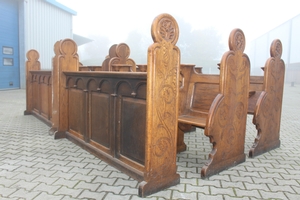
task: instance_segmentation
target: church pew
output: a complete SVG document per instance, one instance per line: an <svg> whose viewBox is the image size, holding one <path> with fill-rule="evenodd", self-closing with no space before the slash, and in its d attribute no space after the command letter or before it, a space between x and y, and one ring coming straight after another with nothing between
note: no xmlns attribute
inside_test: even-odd
<svg viewBox="0 0 300 200"><path fill-rule="evenodd" d="M231 32L229 39L229 51L223 54L220 66L220 75L210 75L198 73L191 67L187 66L181 67L181 73L184 78L184 83L180 89L179 100L179 115L178 120L179 124L178 135L178 151L184 150L183 134L193 126L203 128L206 136L208 136L212 145L212 150L209 154L209 158L207 162L201 169L201 177L205 178L215 174L223 170L236 165L245 161L244 147L249 91L250 63L247 55L243 53L245 46L245 38L243 33L240 29L236 29Z"/></svg>
<svg viewBox="0 0 300 200"><path fill-rule="evenodd" d="M24 111L24 115L30 115L30 114L34 115L38 118L45 122L46 124L51 125L52 115L52 103L51 105L52 97L52 85L51 70L41 70L41 65L39 61L39 52L33 49L28 51L26 55L27 59L26 64L26 110Z"/></svg>
<svg viewBox="0 0 300 200"><path fill-rule="evenodd" d="M178 183L180 179L176 165L176 150L178 107L179 73L180 51L176 45L179 35L179 29L177 23L173 17L167 14L162 14L154 19L151 29L154 43L148 49L147 73L143 72L118 72L110 71L88 72L80 72L76 44L70 39L59 41L54 49L58 49L53 60L53 102L52 125L51 131L56 139L67 138L112 165L139 181L138 191L139 196L143 197Z"/></svg>
<svg viewBox="0 0 300 200"><path fill-rule="evenodd" d="M261 154L280 146L280 142L279 138L282 101L284 78L284 62L281 58L282 46L280 40L274 40L271 46L271 58L268 59L264 68L264 76L250 76L249 85L248 114L253 115L253 123L257 129L257 136L249 152L249 157L253 157ZM190 99L189 103L192 104L199 113L197 114L207 115L210 106L218 92L219 86L219 75L207 75L199 73L196 71L193 65L181 65L181 75L184 76L184 83L180 90L180 98L179 113L182 113L186 105L186 101L181 98L186 98L189 87L189 82L195 82L195 79L200 83L194 87L193 100ZM177 144L177 151L180 152L186 150L186 145L183 140L183 133L191 131L193 126L191 124L183 123L179 123L179 138Z"/></svg>

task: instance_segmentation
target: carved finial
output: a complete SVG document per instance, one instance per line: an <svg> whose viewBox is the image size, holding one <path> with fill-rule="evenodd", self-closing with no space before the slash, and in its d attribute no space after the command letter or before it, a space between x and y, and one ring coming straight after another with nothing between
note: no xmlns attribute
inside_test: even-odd
<svg viewBox="0 0 300 200"><path fill-rule="evenodd" d="M109 58L116 57L116 50L117 44L115 44L111 46L109 50Z"/></svg>
<svg viewBox="0 0 300 200"><path fill-rule="evenodd" d="M155 18L152 24L151 30L151 34L154 42L161 42L164 40L168 42L170 42L174 45L177 43L179 35L179 29L178 25L176 21L171 15L167 14L161 14Z"/></svg>
<svg viewBox="0 0 300 200"><path fill-rule="evenodd" d="M130 49L128 45L124 43L121 43L117 45L116 48L115 52L118 58L119 56L121 59L125 59L129 58L130 53Z"/></svg>
<svg viewBox="0 0 300 200"><path fill-rule="evenodd" d="M30 61L38 61L39 57L40 57L38 51L37 51L33 49L29 50L26 55L26 56L29 62Z"/></svg>
<svg viewBox="0 0 300 200"><path fill-rule="evenodd" d="M54 45L54 51L55 55L60 55L60 49L59 51L60 47L60 44L61 40L57 41Z"/></svg>
<svg viewBox="0 0 300 200"><path fill-rule="evenodd" d="M65 39L60 42L60 52L64 55L73 55L77 54L77 44L71 39Z"/></svg>
<svg viewBox="0 0 300 200"><path fill-rule="evenodd" d="M245 47L246 43L245 37L243 31L240 29L234 29L231 33L229 37L229 46L230 50L234 51L238 51L238 50L242 52L244 52Z"/></svg>
<svg viewBox="0 0 300 200"><path fill-rule="evenodd" d="M282 54L282 44L280 40L278 39L277 39L273 40L273 41L270 48L270 53L271 57L277 57L281 58Z"/></svg>

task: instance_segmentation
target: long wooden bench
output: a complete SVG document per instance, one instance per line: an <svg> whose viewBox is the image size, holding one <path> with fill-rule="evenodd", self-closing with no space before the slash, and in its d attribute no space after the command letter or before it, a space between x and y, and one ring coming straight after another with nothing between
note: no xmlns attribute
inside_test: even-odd
<svg viewBox="0 0 300 200"><path fill-rule="evenodd" d="M231 32L229 39L229 51L223 55L220 66L220 75L205 75L191 70L191 67L185 67L181 68L181 73L184 78L183 84L180 91L180 107L178 120L179 124L178 137L178 149L182 148L183 140L183 134L193 126L203 128L205 135L209 137L212 147L207 163L202 167L201 174L202 178L208 177L230 167L245 161L244 146L248 103L250 68L250 62L246 54L243 53L245 46L245 38L243 33L240 29L236 29Z"/></svg>
<svg viewBox="0 0 300 200"><path fill-rule="evenodd" d="M138 195L143 197L179 183L181 177L177 174L176 157L176 146L177 134L179 78L180 50L176 45L179 35L179 29L176 21L171 15L163 14L154 19L151 29L154 43L148 49L147 72L84 71L79 71L79 59L77 53L77 45L72 39L59 40L54 46L55 55L53 59L52 82L52 116L51 120L52 126L50 131L54 134L55 139L67 138L112 165L139 181Z"/></svg>
<svg viewBox="0 0 300 200"><path fill-rule="evenodd" d="M267 61L265 67L261 68L264 70L264 76L250 76L248 107L248 114L253 115L253 123L257 129L257 136L249 152L249 157L253 157L261 154L280 146L280 142L279 138L280 132L280 127L284 77L285 69L284 62L281 58L282 46L280 40L276 39L271 43L271 57ZM193 65L181 65L182 86L180 90L180 104L179 109L181 114L186 108L186 98L187 98L192 109L197 112L197 115L206 116L215 97L218 93L219 87L219 75L208 75L196 71ZM183 134L192 130L193 125L190 123L179 123L179 137L177 143L177 147L178 153L187 149L183 139ZM202 117L202 121L198 119L196 122L198 127L202 127L205 122ZM191 82L193 85L193 93L189 92ZM188 93L190 96L187 97Z"/></svg>
<svg viewBox="0 0 300 200"><path fill-rule="evenodd" d="M253 114L253 123L256 127L257 131L257 136L255 139L254 143L249 152L249 157L253 157L261 154L271 150L280 146L280 132L281 114L283 95L284 82L285 70L285 66L284 62L281 58L282 52L282 45L280 40L276 39L272 43L270 49L270 57L267 61L263 69L264 71L264 76L260 77L256 77L252 82L252 90L256 91L256 94L250 97L251 104L249 104L248 113Z"/></svg>
<svg viewBox="0 0 300 200"><path fill-rule="evenodd" d="M32 49L27 52L26 71L26 109L24 112L25 115L32 114L44 121L47 125L52 125L52 70L41 70L41 64L39 60L39 53L36 49ZM134 71L136 68L136 64L132 59L128 58L129 56L130 50L127 44L123 43L111 45L111 47L109 50L109 55L103 62L103 66L83 66L79 61L79 71ZM59 55L59 40L55 46L54 51ZM108 61L112 60L112 62Z"/></svg>
<svg viewBox="0 0 300 200"><path fill-rule="evenodd" d="M27 58L26 65L26 109L24 112L25 115L33 114L34 115L45 122L46 124L51 125L52 115L52 80L51 71L47 70L41 70L41 65L39 61L39 52L35 50L31 50L26 53Z"/></svg>
<svg viewBox="0 0 300 200"><path fill-rule="evenodd" d="M136 70L136 65L134 60L130 58L129 59L130 54L130 50L129 46L125 43L119 43L121 44L116 44L112 45L109 49L109 53L105 58L101 66L84 66L80 63L79 71L128 71L135 72Z"/></svg>

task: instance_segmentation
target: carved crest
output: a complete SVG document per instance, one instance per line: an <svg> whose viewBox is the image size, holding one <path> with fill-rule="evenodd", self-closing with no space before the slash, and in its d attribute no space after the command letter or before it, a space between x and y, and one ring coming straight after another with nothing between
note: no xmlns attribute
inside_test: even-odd
<svg viewBox="0 0 300 200"><path fill-rule="evenodd" d="M174 45L177 43L179 35L179 30L178 25L176 21L173 17L168 14L162 14L155 18L155 19L152 25L151 31L152 37L154 42L161 42L164 40L173 44Z"/></svg>

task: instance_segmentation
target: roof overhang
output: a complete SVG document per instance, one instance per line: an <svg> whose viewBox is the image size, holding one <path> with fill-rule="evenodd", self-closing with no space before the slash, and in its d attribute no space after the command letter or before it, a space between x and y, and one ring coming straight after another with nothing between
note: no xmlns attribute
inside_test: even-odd
<svg viewBox="0 0 300 200"><path fill-rule="evenodd" d="M87 43L93 41L93 40L76 34L73 34L73 39L76 43L78 47L79 46Z"/></svg>
<svg viewBox="0 0 300 200"><path fill-rule="evenodd" d="M75 16L77 15L77 12L62 4L54 0L43 0L46 2L62 10L71 14Z"/></svg>

